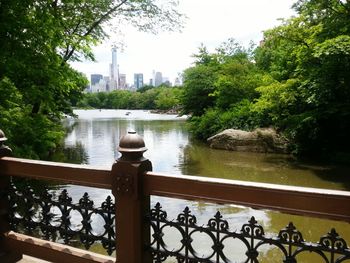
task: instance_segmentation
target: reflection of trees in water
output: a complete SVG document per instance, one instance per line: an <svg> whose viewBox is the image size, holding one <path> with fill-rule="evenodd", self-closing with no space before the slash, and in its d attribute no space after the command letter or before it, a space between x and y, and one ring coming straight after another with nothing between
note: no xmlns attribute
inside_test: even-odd
<svg viewBox="0 0 350 263"><path fill-rule="evenodd" d="M79 164L87 164L88 162L88 157L84 147L81 142L77 142L74 147L68 147L63 150L64 151L64 155L66 158L67 159L63 162L67 162Z"/></svg>
<svg viewBox="0 0 350 263"><path fill-rule="evenodd" d="M75 120L77 119L67 118L62 121L63 128L65 129L65 130L67 134L71 133L78 125L78 122Z"/></svg>
<svg viewBox="0 0 350 263"><path fill-rule="evenodd" d="M143 136L144 132L147 131L155 131L155 134L159 135L160 134L165 134L174 131L178 132L182 134L187 133L186 124L184 121L164 120L156 120L146 121L138 120L132 122L134 128L137 133L141 136Z"/></svg>
<svg viewBox="0 0 350 263"><path fill-rule="evenodd" d="M52 159L52 161L68 163L81 164L87 164L88 162L88 156L86 151L82 143L78 141L72 146L67 146L64 148L59 149L54 155Z"/></svg>
<svg viewBox="0 0 350 263"><path fill-rule="evenodd" d="M201 167L201 162L200 158L197 158L197 147L192 144L187 144L183 149L183 153L179 161L180 167L182 174L191 175L198 175Z"/></svg>

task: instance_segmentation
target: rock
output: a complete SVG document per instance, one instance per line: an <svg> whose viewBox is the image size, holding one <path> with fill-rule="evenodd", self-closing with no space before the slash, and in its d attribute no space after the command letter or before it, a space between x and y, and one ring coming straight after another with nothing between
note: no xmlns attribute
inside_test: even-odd
<svg viewBox="0 0 350 263"><path fill-rule="evenodd" d="M250 132L234 129L228 129L213 136L207 139L208 143L211 148L219 149L223 149L235 151L255 152L274 153L288 153L288 141L284 137L277 133L274 129L270 128L259 128Z"/></svg>

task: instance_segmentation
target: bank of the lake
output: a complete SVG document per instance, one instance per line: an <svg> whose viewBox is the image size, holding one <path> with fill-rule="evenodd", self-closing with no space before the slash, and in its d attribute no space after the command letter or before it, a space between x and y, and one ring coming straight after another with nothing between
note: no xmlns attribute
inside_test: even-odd
<svg viewBox="0 0 350 263"><path fill-rule="evenodd" d="M71 162L81 162L89 164L110 167L119 155L117 149L119 140L128 130L133 129L144 138L148 150L144 155L153 162L153 170L158 172L182 175L184 174L250 181L342 190L350 190L349 169L342 167L298 162L288 155L278 154L235 152L211 149L206 145L192 139L186 127L186 117L178 117L174 115L155 114L148 111L136 110L76 110L77 119L68 119L66 124L71 127L70 131L65 140L66 151L77 158ZM169 218L175 218L178 213L182 212L185 206L189 206L191 210L203 224L219 209L232 226L238 229L253 216L263 225L267 233L276 232L287 225L291 220L302 231L306 240L317 241L333 227L350 242L350 229L348 223L297 216L292 216L282 213L228 205L217 205L204 202L190 202L168 198L152 197L152 205L159 201L167 210ZM68 185L60 187L68 190L76 202L87 191L97 205L102 202L110 192L104 190ZM262 257L269 258L261 262L273 262L270 254L274 252L264 248ZM208 248L204 239L200 248L204 253ZM297 262L318 262L310 257ZM232 255L232 260L240 260Z"/></svg>

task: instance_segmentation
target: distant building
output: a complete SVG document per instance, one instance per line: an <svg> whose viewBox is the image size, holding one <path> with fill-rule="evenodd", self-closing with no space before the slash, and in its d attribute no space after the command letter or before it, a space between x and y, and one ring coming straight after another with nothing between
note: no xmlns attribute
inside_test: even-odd
<svg viewBox="0 0 350 263"><path fill-rule="evenodd" d="M154 86L158 87L159 86L163 83L163 79L162 74L161 72L157 72L155 73L154 82Z"/></svg>
<svg viewBox="0 0 350 263"><path fill-rule="evenodd" d="M135 89L139 89L139 88L143 87L143 74L141 73L135 73L134 76L134 85Z"/></svg>
<svg viewBox="0 0 350 263"><path fill-rule="evenodd" d="M106 81L102 78L103 79L100 79L98 83L96 83L93 85L91 85L91 92L95 93L98 92L106 92L107 90L107 85Z"/></svg>
<svg viewBox="0 0 350 263"><path fill-rule="evenodd" d="M153 82L153 78L152 77L149 81L149 85L152 86L154 86Z"/></svg>
<svg viewBox="0 0 350 263"><path fill-rule="evenodd" d="M112 49L112 64L110 64L110 86L111 90L115 90L119 88L119 71L117 61L117 49L118 48L114 47Z"/></svg>
<svg viewBox="0 0 350 263"><path fill-rule="evenodd" d="M103 75L99 74L91 74L91 86L96 85L98 83L99 83L100 80L103 79Z"/></svg>
<svg viewBox="0 0 350 263"><path fill-rule="evenodd" d="M179 77L176 77L174 82L174 86L181 86L182 85L181 81Z"/></svg>
<svg viewBox="0 0 350 263"><path fill-rule="evenodd" d="M126 74L119 74L119 89L127 89L126 78Z"/></svg>
<svg viewBox="0 0 350 263"><path fill-rule="evenodd" d="M112 91L110 89L110 78L108 76L104 76L103 79L104 80L106 84L106 89L105 87L106 92Z"/></svg>

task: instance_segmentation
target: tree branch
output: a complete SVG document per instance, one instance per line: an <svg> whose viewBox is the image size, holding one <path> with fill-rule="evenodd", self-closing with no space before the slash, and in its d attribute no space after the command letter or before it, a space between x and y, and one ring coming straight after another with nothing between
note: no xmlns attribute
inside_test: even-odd
<svg viewBox="0 0 350 263"><path fill-rule="evenodd" d="M109 10L109 11L102 15L99 19L95 21L92 25L83 36L87 36L99 25L110 15L116 11L116 10L127 2L127 0L122 0L122 2L117 5Z"/></svg>
<svg viewBox="0 0 350 263"><path fill-rule="evenodd" d="M98 26L113 13L119 8L127 2L127 0L122 0L119 4L115 6L102 15L100 18L93 22L89 29L82 35L77 43L78 45L82 40L83 38L91 34L92 31ZM68 53L68 49L66 52L64 56L63 57L63 62L67 62L72 56L76 48L74 45ZM69 45L66 46L69 47Z"/></svg>

